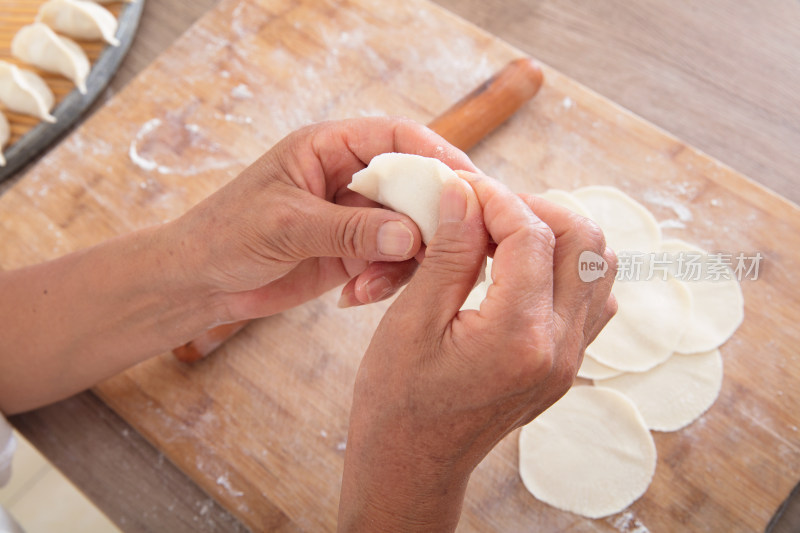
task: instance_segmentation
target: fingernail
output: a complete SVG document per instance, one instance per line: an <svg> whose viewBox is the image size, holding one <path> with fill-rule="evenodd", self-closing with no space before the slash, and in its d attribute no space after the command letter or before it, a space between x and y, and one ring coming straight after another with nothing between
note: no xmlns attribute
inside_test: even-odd
<svg viewBox="0 0 800 533"><path fill-rule="evenodd" d="M389 221L382 224L378 232L378 249L381 254L391 256L406 257L412 249L414 242L414 237L412 232L403 222L397 221Z"/></svg>
<svg viewBox="0 0 800 533"><path fill-rule="evenodd" d="M341 295L337 305L340 308L347 308L351 307L362 304L355 297L354 293L350 292L346 292Z"/></svg>
<svg viewBox="0 0 800 533"><path fill-rule="evenodd" d="M393 288L387 277L381 277L370 281L365 287L365 290L367 294L367 298L370 303L380 301L392 292Z"/></svg>
<svg viewBox="0 0 800 533"><path fill-rule="evenodd" d="M467 210L467 199L464 187L459 181L452 179L445 183L442 193L440 208L440 223L447 222L459 222L464 220Z"/></svg>

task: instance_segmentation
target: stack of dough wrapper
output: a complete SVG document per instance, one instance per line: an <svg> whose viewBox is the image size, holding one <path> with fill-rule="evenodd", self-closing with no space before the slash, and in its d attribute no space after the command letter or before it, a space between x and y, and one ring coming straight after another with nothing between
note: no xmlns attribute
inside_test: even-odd
<svg viewBox="0 0 800 533"><path fill-rule="evenodd" d="M523 483L534 496L554 506L594 519L623 511L647 490L656 466L655 446L643 443L641 430L677 431L696 420L713 405L722 387L723 367L719 347L731 337L744 318L744 302L737 276L725 254L710 254L695 245L676 239L663 239L659 223L646 208L615 187L590 186L571 192L551 190L540 196L595 221L604 232L608 244L619 256L619 269L613 291L619 306L618 313L587 349L578 376L593 381L594 386L579 385L537 419L520 431L520 470ZM590 282L605 272L583 264L575 265L584 281ZM580 416L575 413L595 412L600 404L603 416ZM549 448L541 442L561 443Z"/></svg>
<svg viewBox="0 0 800 533"><path fill-rule="evenodd" d="M651 431L677 431L701 416L715 402L722 384L723 370L719 347L728 340L743 320L744 301L735 273L718 254L709 254L688 242L663 238L659 222L645 207L620 190L604 186L591 186L574 191L550 190L540 196L596 222L603 231L608 245L619 255L619 270L613 291L620 310L588 348L578 375L592 381L594 386L578 385L520 432L520 477L533 496L558 508L592 518L604 517L624 510L646 492L656 470L657 454ZM438 209L443 183L458 176L438 160L405 154L383 154L375 157L366 169L354 175L350 188L373 200L410 216L420 227L425 243L433 237L438 221ZM581 280L589 284L610 272L599 265L600 255L589 256L575 267ZM491 284L491 259L482 278L461 309L479 309Z"/></svg>

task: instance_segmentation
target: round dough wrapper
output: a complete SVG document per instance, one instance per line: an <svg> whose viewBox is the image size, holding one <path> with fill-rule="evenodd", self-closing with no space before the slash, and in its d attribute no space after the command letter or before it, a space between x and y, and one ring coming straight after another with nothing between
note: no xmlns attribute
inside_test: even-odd
<svg viewBox="0 0 800 533"><path fill-rule="evenodd" d="M686 331L691 310L691 295L685 284L671 277L664 280L655 276L652 280L624 281L615 283L613 291L618 303L618 311L585 352L600 363L609 367L628 372L643 372L667 360L674 351Z"/></svg>
<svg viewBox="0 0 800 533"><path fill-rule="evenodd" d="M521 430L519 442L520 450L520 474L525 487L538 499L555 507L591 518L600 518L622 511L639 498L647 489L655 472L656 462L656 447L643 419L630 399L615 390L600 387L576 386L554 405Z"/></svg>
<svg viewBox="0 0 800 533"><path fill-rule="evenodd" d="M633 401L650 429L658 431L676 431L686 426L698 418L714 403L720 392L723 375L723 365L719 349L700 354L675 354L662 364L646 372L625 374L608 379L596 380L596 385L613 389L623 393Z"/></svg>
<svg viewBox="0 0 800 533"><path fill-rule="evenodd" d="M585 354L581 365L578 371L577 376L582 378L595 380L606 379L617 376L623 373L622 371L609 367L598 362L588 354Z"/></svg>
<svg viewBox="0 0 800 533"><path fill-rule="evenodd" d="M587 208L577 197L570 192L558 189L550 189L538 196L548 201L561 206L577 214L587 218L592 218Z"/></svg>
<svg viewBox="0 0 800 533"><path fill-rule="evenodd" d="M707 352L721 345L730 338L742 322L744 317L744 301L740 285L730 269L727 269L727 275L721 280L684 280L684 284L692 295L692 307L687 329L675 350L682 353L694 353ZM676 239L663 241L661 250L673 254L672 267L677 268L677 254L685 252L707 255L705 251L686 242Z"/></svg>
<svg viewBox="0 0 800 533"><path fill-rule="evenodd" d="M628 251L651 252L659 249L662 238L660 226L654 216L642 205L626 194L614 187L606 186L590 186L574 190L573 194L585 207L591 216L589 217L597 223L603 231L608 245L617 253Z"/></svg>

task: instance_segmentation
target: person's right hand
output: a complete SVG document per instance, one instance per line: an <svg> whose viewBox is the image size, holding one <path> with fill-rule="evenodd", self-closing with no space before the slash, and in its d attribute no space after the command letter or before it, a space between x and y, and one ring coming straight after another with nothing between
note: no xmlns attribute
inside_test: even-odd
<svg viewBox="0 0 800 533"><path fill-rule="evenodd" d="M372 117L314 124L291 133L234 179L167 227L174 251L181 257L184 278L193 286L192 294L208 294L206 301L218 303L219 322L230 322L275 314L308 301L345 282L341 300L344 306L371 303L388 297L404 285L418 267L414 258L423 242L416 224L406 215L386 209L347 188L354 173L365 168L375 155L393 151L435 157L453 169L477 170L466 155L430 129L407 119Z"/></svg>
<svg viewBox="0 0 800 533"><path fill-rule="evenodd" d="M340 531L444 531L456 527L467 482L472 470L505 435L536 417L565 393L572 384L587 346L617 310L610 292L617 263L599 228L588 220L534 197L516 195L498 182L475 174L461 173L465 179L448 182L442 196L439 227L414 278L388 311L374 336L357 375L343 479L339 523ZM490 238L497 243L492 270L493 283L479 311L459 311L479 274ZM586 249L602 255L610 266L605 277L587 284L579 280L578 257Z"/></svg>

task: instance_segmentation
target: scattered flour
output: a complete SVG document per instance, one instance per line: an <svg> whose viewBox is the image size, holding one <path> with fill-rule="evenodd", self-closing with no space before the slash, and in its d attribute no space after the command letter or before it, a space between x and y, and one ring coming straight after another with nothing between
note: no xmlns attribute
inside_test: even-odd
<svg viewBox="0 0 800 533"><path fill-rule="evenodd" d="M668 220L664 220L659 223L659 226L663 229L685 229L686 225L682 221L674 219L670 219Z"/></svg>
<svg viewBox="0 0 800 533"><path fill-rule="evenodd" d="M680 222L685 222L693 220L693 216L691 212L685 204L674 198L665 195L652 189L644 194L644 200L653 204L671 209L677 215Z"/></svg>
<svg viewBox="0 0 800 533"><path fill-rule="evenodd" d="M649 533L649 529L636 518L633 513L629 511L626 511L614 517L610 517L607 521L621 533Z"/></svg>
<svg viewBox="0 0 800 533"><path fill-rule="evenodd" d="M253 118L249 116L243 116L227 113L223 115L225 121L234 123L243 124L253 124Z"/></svg>
<svg viewBox="0 0 800 533"><path fill-rule="evenodd" d="M231 90L231 95L234 99L243 100L252 99L254 96L252 92L249 87L245 84L240 84L235 87Z"/></svg>
<svg viewBox="0 0 800 533"><path fill-rule="evenodd" d="M219 476L216 480L216 484L225 488L230 495L234 497L241 497L244 493L238 490L234 490L232 486L228 477L228 472L223 475Z"/></svg>
<svg viewBox="0 0 800 533"><path fill-rule="evenodd" d="M221 146L205 137L199 125L191 123L184 124L176 120L153 118L143 125L130 143L128 155L131 161L140 168L148 172L156 172L163 175L170 174L186 176L192 176L210 171L224 169L234 165L238 162L226 154ZM142 184L141 188L147 188L147 184Z"/></svg>
<svg viewBox="0 0 800 533"><path fill-rule="evenodd" d="M199 511L200 516L204 516L204 515L208 514L209 510L210 510L210 506L207 502L203 502L201 507Z"/></svg>
<svg viewBox="0 0 800 533"><path fill-rule="evenodd" d="M129 150L129 157L134 164L146 171L158 170L159 165L154 161L141 156L138 151L138 143L143 139L149 135L162 124L162 119L154 118L144 124L136 135L135 139L131 142ZM165 172L158 171L162 173L168 173Z"/></svg>

